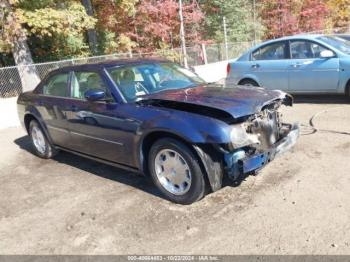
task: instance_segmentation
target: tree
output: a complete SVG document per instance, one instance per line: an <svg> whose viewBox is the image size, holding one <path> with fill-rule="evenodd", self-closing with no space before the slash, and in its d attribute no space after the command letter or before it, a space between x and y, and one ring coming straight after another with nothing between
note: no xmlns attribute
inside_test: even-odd
<svg viewBox="0 0 350 262"><path fill-rule="evenodd" d="M93 7L95 11L97 19L97 26L96 24L100 52L108 54L111 53L128 51L137 46L125 33L132 32L134 28L131 24L132 20L135 15L136 11L136 6L139 0L93 0Z"/></svg>
<svg viewBox="0 0 350 262"><path fill-rule="evenodd" d="M350 0L328 0L327 2L327 6L330 10L329 14L330 16L330 26L333 27L339 28L340 27L349 27L346 29L350 29Z"/></svg>
<svg viewBox="0 0 350 262"><path fill-rule="evenodd" d="M3 51L11 51L11 47L15 47L17 40L25 39L27 44L31 50L35 61L43 61L40 59L51 60L55 60L75 56L85 56L91 53L86 43L85 34L86 30L93 28L95 24L95 19L87 15L85 10L79 1L65 0L6 0L9 4L4 10L5 16L1 38L0 47ZM23 44L20 45L24 48Z"/></svg>
<svg viewBox="0 0 350 262"><path fill-rule="evenodd" d="M155 1L151 0L144 0L143 3L138 5L137 12L135 19L133 19L132 23L135 29L132 34L127 34L135 41L139 43L141 48L145 50L150 50L166 48L172 46L180 46L180 39L179 35L180 29L180 23L178 15L178 10L179 6L178 1L172 0ZM203 17L202 13L196 8L194 3L187 3L183 5L183 12L186 34L187 41L194 44L199 42L201 38L199 34L197 34L201 22Z"/></svg>
<svg viewBox="0 0 350 262"><path fill-rule="evenodd" d="M91 51L93 54L97 54L97 34L95 28L91 29L88 29L88 36L89 44ZM91 0L82 0L82 3L85 9L86 9L86 13L90 16L93 17L94 14L92 5Z"/></svg>
<svg viewBox="0 0 350 262"><path fill-rule="evenodd" d="M299 32L298 21L293 11L293 7L295 7L295 0L261 0L261 10L260 15L264 25L266 29L264 36L265 39L277 38L282 36L295 34Z"/></svg>
<svg viewBox="0 0 350 262"><path fill-rule="evenodd" d="M98 27L101 37L104 41L105 51L128 51L136 47L141 51L153 51L157 49L165 49L174 46L179 46L179 31L180 25L178 15L178 1L174 0L145 0L141 1L135 0L108 0L104 1L100 0L95 0L94 5L98 19ZM203 15L196 2L188 2L184 4L184 17L187 30L186 36L190 42L195 43L200 41L201 37L200 32L200 28Z"/></svg>
<svg viewBox="0 0 350 262"><path fill-rule="evenodd" d="M302 32L309 32L324 29L326 24L326 18L329 13L329 9L324 0L261 0L261 4L262 8L260 14L261 18L266 28L264 38L276 38L281 36L290 35Z"/></svg>
<svg viewBox="0 0 350 262"><path fill-rule="evenodd" d="M21 21L21 13L14 10L14 7L17 2L16 0L6 0L0 3L1 12L0 16L2 19L0 26L2 33L0 43L0 52L3 52L11 50L16 64L18 66L18 70L21 80L23 91L29 90L35 87L39 83L40 79L35 68L30 66L33 62L31 54L27 43L27 39L25 31L22 26Z"/></svg>
<svg viewBox="0 0 350 262"><path fill-rule="evenodd" d="M254 37L254 30L256 30L258 38L261 34L263 28L258 18L254 22L253 15L253 5L252 1L242 0L229 1L221 0L204 0L199 2L205 14L205 25L204 34L208 40L214 40L217 42L223 42L224 38L223 27L223 17L226 17L228 33L228 42L245 41L251 41Z"/></svg>
<svg viewBox="0 0 350 262"><path fill-rule="evenodd" d="M299 29L302 32L310 32L324 29L325 28L326 18L329 12L328 8L325 3L324 0L304 0L302 4L301 9L299 13L299 19L298 23Z"/></svg>
<svg viewBox="0 0 350 262"><path fill-rule="evenodd" d="M32 9L30 8L20 8L23 15L22 22L26 27L30 43L38 62L43 56L46 60L57 60L72 57L82 57L89 56L91 53L86 41L85 36L86 31L93 28L96 22L96 20L88 15L85 9L79 1L65 1L53 0L48 4L46 4L39 8ZM28 2L35 0L26 0Z"/></svg>

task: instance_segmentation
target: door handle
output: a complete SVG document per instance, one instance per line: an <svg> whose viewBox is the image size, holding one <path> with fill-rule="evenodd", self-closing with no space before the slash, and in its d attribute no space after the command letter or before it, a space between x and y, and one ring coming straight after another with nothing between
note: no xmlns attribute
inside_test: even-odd
<svg viewBox="0 0 350 262"><path fill-rule="evenodd" d="M301 64L299 63L294 64L290 65L295 68L297 68L301 66Z"/></svg>
<svg viewBox="0 0 350 262"><path fill-rule="evenodd" d="M250 67L257 69L255 68L258 68L261 66L259 64L254 64Z"/></svg>

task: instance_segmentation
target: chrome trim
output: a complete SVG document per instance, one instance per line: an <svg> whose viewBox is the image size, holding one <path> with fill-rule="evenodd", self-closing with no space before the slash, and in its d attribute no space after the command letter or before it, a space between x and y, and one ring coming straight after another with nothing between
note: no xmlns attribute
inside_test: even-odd
<svg viewBox="0 0 350 262"><path fill-rule="evenodd" d="M69 131L65 129L59 128L49 125L46 126L50 129L51 129L66 133L69 133Z"/></svg>
<svg viewBox="0 0 350 262"><path fill-rule="evenodd" d="M115 144L122 146L125 144L122 143L113 141L100 138L96 137L83 134L75 132L70 132L71 134L85 137L101 141Z"/></svg>

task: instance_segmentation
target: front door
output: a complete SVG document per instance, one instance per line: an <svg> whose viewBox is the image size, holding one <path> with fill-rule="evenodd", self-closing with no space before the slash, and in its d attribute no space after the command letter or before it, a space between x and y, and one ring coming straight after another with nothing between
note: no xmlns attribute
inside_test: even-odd
<svg viewBox="0 0 350 262"><path fill-rule="evenodd" d="M126 120L118 115L118 107L123 106L114 102L106 82L104 81L99 72L87 71L83 72L75 72L72 74L71 89L71 99L70 103L71 107L67 113L67 117L71 138L70 148L76 151L92 156L126 165L130 164L131 159L128 151L132 149L129 145L132 135L124 129ZM106 94L106 100L112 101L101 101L91 102L86 100L84 96L84 92L91 89L102 89Z"/></svg>
<svg viewBox="0 0 350 262"><path fill-rule="evenodd" d="M291 64L289 70L289 91L297 93L308 92L313 92L317 93L321 92L335 92L338 87L339 75L339 58L335 57L329 58L322 58L319 54L323 51L328 49L314 42L303 40L295 40L290 42L291 58Z"/></svg>

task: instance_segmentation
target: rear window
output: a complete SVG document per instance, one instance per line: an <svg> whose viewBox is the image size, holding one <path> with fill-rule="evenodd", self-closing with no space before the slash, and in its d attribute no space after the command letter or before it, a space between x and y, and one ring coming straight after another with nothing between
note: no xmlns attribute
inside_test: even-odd
<svg viewBox="0 0 350 262"><path fill-rule="evenodd" d="M275 43L269 44L260 48L256 50L252 53L252 60L274 60L287 59L286 48L287 47L286 42L277 42L279 43Z"/></svg>
<svg viewBox="0 0 350 262"><path fill-rule="evenodd" d="M69 77L69 73L62 73L60 74L52 76L44 85L43 88L43 93L44 95L53 96L66 97L67 95L67 86Z"/></svg>

